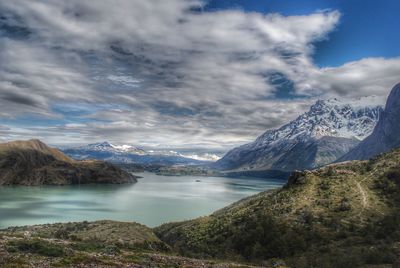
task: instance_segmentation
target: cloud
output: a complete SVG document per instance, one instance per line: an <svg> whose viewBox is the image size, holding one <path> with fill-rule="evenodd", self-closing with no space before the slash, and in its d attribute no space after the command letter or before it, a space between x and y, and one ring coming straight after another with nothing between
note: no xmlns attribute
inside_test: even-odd
<svg viewBox="0 0 400 268"><path fill-rule="evenodd" d="M72 0L68 1L30 0L0 1L0 13L9 14L0 21L0 32L5 32L0 39L0 116L11 118L35 114L61 120L53 124L40 124L23 131L23 135L30 132L52 142L85 142L95 140L181 146L229 147L252 139L265 129L277 127L303 112L315 98L333 95L356 97L368 94L384 95L397 74L396 59L370 59L335 68L318 68L312 63L313 43L326 38L341 18L338 11L327 11L301 16L266 15L235 10L201 12L204 1L192 0L147 1L137 0ZM289 82L290 92L281 95L279 86L270 80L278 74ZM83 105L85 112L68 109L59 109L61 102L64 106ZM16 35L12 27L18 27L20 34ZM355 69L362 74L356 77Z"/></svg>
<svg viewBox="0 0 400 268"><path fill-rule="evenodd" d="M87 78L77 71L70 68L65 60L59 57L52 51L33 44L5 39L0 40L0 97L2 104L0 109L3 114L8 114L9 117L27 113L31 114L35 113L50 116L51 102L63 100L74 101L78 99L91 101L94 95L90 87L91 82ZM60 52L57 54L62 54L65 52Z"/></svg>
<svg viewBox="0 0 400 268"><path fill-rule="evenodd" d="M346 98L374 95L386 97L392 87L399 82L400 76L400 58L393 58L389 59L381 58L368 58L357 61L348 63L336 68L323 68L317 71L310 77L308 81L312 86L314 88L319 88L330 94L335 94Z"/></svg>

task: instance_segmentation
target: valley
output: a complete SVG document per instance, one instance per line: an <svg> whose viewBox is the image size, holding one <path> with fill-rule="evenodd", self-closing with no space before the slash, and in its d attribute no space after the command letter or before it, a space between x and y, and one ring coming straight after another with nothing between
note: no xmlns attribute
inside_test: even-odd
<svg viewBox="0 0 400 268"><path fill-rule="evenodd" d="M400 0L296 0L18 0L0 0L0 268L344 268L400 268L400 28Z"/></svg>
<svg viewBox="0 0 400 268"><path fill-rule="evenodd" d="M400 150L395 150L367 161L355 161L331 165L312 171L294 172L284 187L259 193L234 203L207 216L187 221L170 223L151 229L139 224L107 221L44 225L6 229L0 232L0 259L5 267L16 262L29 267L41 264L62 266L79 265L118 266L131 265L139 267L150 265L168 267L173 263L178 266L199 267L206 265L213 267L246 267L246 262L265 267L312 267L368 267L372 264L390 268L392 264L397 264L399 251L396 245L400 235L398 212L400 208L399 201L400 165ZM233 263L245 263L241 265Z"/></svg>

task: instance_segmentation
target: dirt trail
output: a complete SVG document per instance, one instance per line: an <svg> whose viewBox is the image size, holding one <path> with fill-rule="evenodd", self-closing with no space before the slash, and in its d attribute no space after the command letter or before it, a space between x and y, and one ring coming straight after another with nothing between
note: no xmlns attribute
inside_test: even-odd
<svg viewBox="0 0 400 268"><path fill-rule="evenodd" d="M368 204L367 194L366 193L364 189L358 181L355 181L360 193L362 197L362 209L360 213L361 215L361 213L365 208Z"/></svg>

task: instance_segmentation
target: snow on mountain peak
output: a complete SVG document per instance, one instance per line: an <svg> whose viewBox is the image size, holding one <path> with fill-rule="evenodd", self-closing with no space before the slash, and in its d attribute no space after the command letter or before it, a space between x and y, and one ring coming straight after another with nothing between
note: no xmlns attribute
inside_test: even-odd
<svg viewBox="0 0 400 268"><path fill-rule="evenodd" d="M309 111L299 116L298 118L276 130L271 130L266 132L255 140L256 145L264 145L273 143L276 141L296 139L315 138L319 138L327 136L349 138L354 138L361 140L368 136L373 130L379 118L382 108L374 98L367 97L347 102L343 102L335 98L326 100L318 100L315 104L310 107Z"/></svg>
<svg viewBox="0 0 400 268"><path fill-rule="evenodd" d="M138 154L143 154L147 153L143 150L139 148L129 145L115 145L106 141L104 142L91 144L87 145L88 149L94 150L97 151L107 151L124 152L128 152Z"/></svg>
<svg viewBox="0 0 400 268"><path fill-rule="evenodd" d="M163 150L159 151L149 150L148 153L152 155L165 155L181 157L201 161L216 161L220 159L221 158L219 155L211 153L197 152L179 152L171 150Z"/></svg>
<svg viewBox="0 0 400 268"><path fill-rule="evenodd" d="M112 148L112 145L108 142L104 141L106 142L96 143L95 143L87 145L87 147L91 147L89 148L96 150L100 150Z"/></svg>
<svg viewBox="0 0 400 268"><path fill-rule="evenodd" d="M137 150L137 148L133 146L129 145L116 145L110 144L112 148L113 147L115 149L123 151L127 151L132 150L132 149Z"/></svg>

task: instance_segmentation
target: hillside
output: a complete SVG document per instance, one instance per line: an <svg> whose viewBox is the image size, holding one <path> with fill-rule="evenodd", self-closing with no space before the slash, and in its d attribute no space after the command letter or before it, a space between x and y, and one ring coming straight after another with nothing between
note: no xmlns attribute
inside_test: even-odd
<svg viewBox="0 0 400 268"><path fill-rule="evenodd" d="M209 216L184 222L166 224L155 229L159 237L177 251L186 256L222 258L241 261L252 261L258 263L265 263L272 258L282 259L291 267L357 267L371 264L392 264L399 260L400 220L400 149L368 161L357 161L331 165L314 171L295 172L291 176L287 185L282 189L261 193L238 202Z"/></svg>
<svg viewBox="0 0 400 268"><path fill-rule="evenodd" d="M252 142L233 149L227 153L224 157L211 166L221 170L238 171L261 170L290 171L316 168L333 162L347 153L356 146L359 142L370 134L375 126L382 110L374 98L370 97L347 103L342 102L336 99L320 100L310 107L309 111L301 115L291 122L278 129L267 131Z"/></svg>
<svg viewBox="0 0 400 268"><path fill-rule="evenodd" d="M151 229L140 224L134 223L106 221L57 224L12 228L0 232L0 267L22 267L26 268L47 267L156 267L164 268L177 267L207 267L224 268L255 267L236 263L208 260L186 258L175 254L171 251L170 247L160 240Z"/></svg>
<svg viewBox="0 0 400 268"><path fill-rule="evenodd" d="M30 140L28 141L18 141L0 144L0 185L56 185L77 184L100 183L128 183L136 181L136 177L111 164L100 161L75 161L65 155L56 149L50 147L38 140Z"/></svg>

